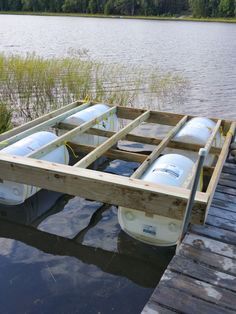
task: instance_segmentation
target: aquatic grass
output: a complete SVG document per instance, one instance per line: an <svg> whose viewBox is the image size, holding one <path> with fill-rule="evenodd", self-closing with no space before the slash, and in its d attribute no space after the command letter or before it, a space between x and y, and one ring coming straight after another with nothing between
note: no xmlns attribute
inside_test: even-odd
<svg viewBox="0 0 236 314"><path fill-rule="evenodd" d="M12 117L12 111L8 108L6 104L0 102L0 134L5 132L12 128L12 121L11 123Z"/></svg>
<svg viewBox="0 0 236 314"><path fill-rule="evenodd" d="M106 102L121 105L136 106L154 109L164 108L166 104L172 105L181 103L184 96L187 90L187 83L181 76L171 73L164 73L155 69L147 71L140 66L124 66L116 64L106 64L91 60L86 56L80 53L73 52L69 57L58 59L45 59L34 54L24 56L0 54L0 101L8 106L13 112L14 123L19 124L38 117L50 111L67 104L77 99L83 99L87 97L96 101Z"/></svg>

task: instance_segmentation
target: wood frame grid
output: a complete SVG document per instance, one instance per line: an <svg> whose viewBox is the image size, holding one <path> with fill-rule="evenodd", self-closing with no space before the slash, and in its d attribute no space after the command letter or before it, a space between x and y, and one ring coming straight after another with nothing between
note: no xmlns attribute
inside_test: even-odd
<svg viewBox="0 0 236 314"><path fill-rule="evenodd" d="M24 157L7 155L0 152L0 182L7 180L26 184L83 197L111 204L132 208L143 211L149 214L156 214L175 219L182 220L187 202L190 194L189 183L183 188L150 183L139 179L148 167L163 151L167 147L194 151L198 151L202 147L196 144L177 142L173 138L189 119L193 116L116 106L112 106L104 113L93 119L78 126L73 126L62 123L63 120L73 114L97 103L84 103L80 101L76 101L47 115L0 135L0 149L5 147L35 132L47 129L52 127L61 128L67 132L55 140ZM219 157L215 167L204 169L210 177L210 182L205 192L196 192L195 203L192 214L192 223L203 223L214 193L223 165L228 153L230 143L235 132L235 122L215 119L216 125L205 146L206 151ZM103 155L116 159L140 162L140 166L130 178L91 170L86 168ZM37 159L58 147L67 143L74 149L87 154L73 166L62 165ZM164 138L155 138L135 135L129 133L143 122L174 126ZM120 140L125 140L149 144L156 146L150 155L119 150L112 147ZM106 117L115 113L119 118L132 120L128 125L116 132L100 130L93 127ZM97 146L73 144L73 137L84 133L107 137L104 143ZM226 136L222 149L213 145L215 137L221 128Z"/></svg>

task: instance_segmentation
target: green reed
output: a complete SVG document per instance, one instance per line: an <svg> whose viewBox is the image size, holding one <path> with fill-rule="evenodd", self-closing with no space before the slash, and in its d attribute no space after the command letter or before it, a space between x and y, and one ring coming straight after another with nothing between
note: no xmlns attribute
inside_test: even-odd
<svg viewBox="0 0 236 314"><path fill-rule="evenodd" d="M115 103L121 105L146 107L157 109L162 108L166 102L175 104L182 101L182 98L187 89L186 81L178 75L162 73L156 70L145 71L139 66L133 66L127 67L115 64L107 64L96 62L75 53L69 57L58 59L45 59L34 54L30 54L26 56L10 55L0 54L0 102L6 104L13 112L14 123L17 124L36 118L50 111L67 104L77 99L83 99L87 97L96 101L111 103Z"/></svg>
<svg viewBox="0 0 236 314"><path fill-rule="evenodd" d="M6 104L0 102L0 134L11 129L12 125L12 121L11 123L12 117L12 113L11 109L8 108Z"/></svg>

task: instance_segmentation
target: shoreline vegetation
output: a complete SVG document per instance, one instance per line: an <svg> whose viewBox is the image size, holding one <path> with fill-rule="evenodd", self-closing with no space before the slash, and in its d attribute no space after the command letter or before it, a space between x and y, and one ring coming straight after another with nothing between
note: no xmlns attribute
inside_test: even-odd
<svg viewBox="0 0 236 314"><path fill-rule="evenodd" d="M14 126L18 125L36 118L50 111L65 105L78 99L89 99L100 102L114 103L118 105L122 105L133 106L138 104L140 107L145 106L161 109L163 105L170 104L181 105L188 89L188 82L180 74L159 71L158 69L154 69L148 72L141 68L136 66L125 66L117 64L107 64L92 60L89 57L84 51L76 51L68 57L53 59L46 59L34 54L29 54L25 56L0 54L0 101L2 112L0 109L0 121L7 121L6 129L10 127L10 120L5 118L8 114L12 117L12 121ZM2 131L5 126L1 126Z"/></svg>
<svg viewBox="0 0 236 314"><path fill-rule="evenodd" d="M52 12L40 12L18 11L0 11L0 15L19 15L42 16L62 16L75 17L96 18L119 19L145 20L171 21L175 21L196 22L208 22L231 23L236 23L236 17L229 18L219 17L201 17L199 18L191 16L144 16L116 15L94 14L87 13L89 14L80 13Z"/></svg>

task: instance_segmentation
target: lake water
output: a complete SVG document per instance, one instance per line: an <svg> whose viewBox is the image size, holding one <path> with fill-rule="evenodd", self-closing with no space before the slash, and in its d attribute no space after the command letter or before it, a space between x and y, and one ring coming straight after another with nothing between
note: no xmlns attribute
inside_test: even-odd
<svg viewBox="0 0 236 314"><path fill-rule="evenodd" d="M139 313L147 301L174 253L174 248L158 248L146 245L132 239L121 231L117 219L117 209L113 206L106 208L100 203L75 197L63 196L42 191L22 207L11 209L0 206L0 214L14 219L19 223L11 223L0 219L0 313L66 313ZM70 55L71 51L87 50L90 58L106 62L124 64L125 66L138 65L145 71L155 68L176 73L189 80L190 88L184 103L179 107L173 102L174 110L213 116L236 117L236 24L125 20L121 19L98 19L67 17L11 16L0 14L0 51L8 54L15 53L24 55L30 52L34 52L44 57L54 58ZM130 176L137 167L136 163L114 161L106 165L106 171ZM41 216L50 207L50 212ZM35 226L26 226L21 223Z"/></svg>
<svg viewBox="0 0 236 314"><path fill-rule="evenodd" d="M0 15L0 52L25 54L30 52L34 52L44 57L62 57L68 55L72 51L78 51L87 50L90 57L104 62L119 63L127 65L138 65L148 72L151 68L155 68L180 74L189 81L190 88L181 106L173 101L172 107L174 111L179 111L199 114L200 113L210 116L236 117L236 24L163 21L86 18L72 17L10 16L6 15Z"/></svg>

